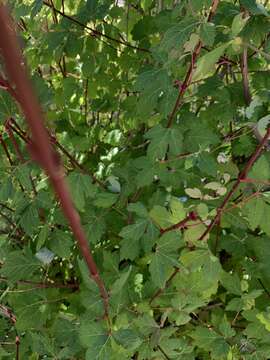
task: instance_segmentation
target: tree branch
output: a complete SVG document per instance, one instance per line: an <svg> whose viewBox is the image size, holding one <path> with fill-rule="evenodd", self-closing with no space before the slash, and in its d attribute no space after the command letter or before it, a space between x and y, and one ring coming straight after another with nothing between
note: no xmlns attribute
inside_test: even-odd
<svg viewBox="0 0 270 360"><path fill-rule="evenodd" d="M170 226L170 227L164 229L160 229L160 234L164 234L164 233L178 229L181 229L185 227L186 223L190 220L196 220L198 218L196 213L192 211L186 217L186 218L175 224Z"/></svg>
<svg viewBox="0 0 270 360"><path fill-rule="evenodd" d="M20 106L24 114L32 133L33 139L33 143L27 145L32 156L45 170L49 178L62 207L63 212L69 223L84 258L87 264L89 272L99 288L100 293L104 306L104 316L108 319L109 303L108 294L100 275L89 246L88 240L84 232L79 215L74 205L65 180L63 170L55 153L51 145L48 133L44 125L42 111L31 85L25 68L21 51L19 47L14 28L7 10L4 5L0 5L0 46L5 64L7 73L10 79L15 86Z"/></svg>
<svg viewBox="0 0 270 360"><path fill-rule="evenodd" d="M187 89L191 83L192 81L193 73L195 68L195 64L197 59L200 54L202 47L202 41L200 40L197 44L192 54L191 62L187 72L184 80L181 86L173 109L169 116L167 126L168 128L172 126L174 118L176 114L176 113L182 105L183 104L182 99ZM210 22L215 14L220 0L213 0L212 3L210 12L207 19L207 22Z"/></svg>
<svg viewBox="0 0 270 360"><path fill-rule="evenodd" d="M225 197L222 203L217 209L217 213L216 215L207 228L204 233L200 236L199 240L203 240L208 233L210 233L214 226L220 221L222 213L230 200L238 188L241 183L246 179L248 173L252 167L253 165L261 154L264 148L267 144L268 140L270 136L270 128L268 128L266 133L254 153L251 157L242 171L240 172L236 181L231 189Z"/></svg>

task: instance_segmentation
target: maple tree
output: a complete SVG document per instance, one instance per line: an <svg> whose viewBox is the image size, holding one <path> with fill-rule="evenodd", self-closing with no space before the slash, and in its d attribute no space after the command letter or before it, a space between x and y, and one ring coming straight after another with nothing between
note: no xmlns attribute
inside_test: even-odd
<svg viewBox="0 0 270 360"><path fill-rule="evenodd" d="M268 262L270 251L270 195L269 116L270 6L267 1L251 0L158 0L119 1L101 0L15 0L9 3L10 16L2 1L0 7L0 105L1 113L0 154L1 158L0 221L0 357L4 359L132 359L144 360L180 359L191 360L270 359L270 272Z"/></svg>

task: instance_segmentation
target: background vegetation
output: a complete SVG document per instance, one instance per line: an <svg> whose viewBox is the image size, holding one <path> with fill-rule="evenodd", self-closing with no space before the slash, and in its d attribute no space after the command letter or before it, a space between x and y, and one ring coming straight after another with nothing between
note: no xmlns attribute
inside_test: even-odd
<svg viewBox="0 0 270 360"><path fill-rule="evenodd" d="M29 144L36 139L28 130L23 113L16 102L16 90L7 76L3 57L1 61L0 94L1 129L0 232L0 359L15 359L159 360L166 359L266 360L270 358L270 191L270 162L268 138L270 87L270 3L257 0L137 0L118 1L102 0L12 0L9 4L35 91L43 108L51 144L61 157L73 201L78 211L101 278L107 290L102 296L86 265L46 174L29 155Z"/></svg>

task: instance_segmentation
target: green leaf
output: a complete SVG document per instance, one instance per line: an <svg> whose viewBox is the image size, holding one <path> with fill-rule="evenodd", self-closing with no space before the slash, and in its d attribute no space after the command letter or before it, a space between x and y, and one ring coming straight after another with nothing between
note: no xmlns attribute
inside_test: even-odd
<svg viewBox="0 0 270 360"><path fill-rule="evenodd" d="M129 259L133 260L138 256L140 249L140 243L139 241L142 237L146 230L148 222L144 219L140 219L134 224L123 227L119 235L123 237L124 239L121 243L121 259Z"/></svg>
<svg viewBox="0 0 270 360"><path fill-rule="evenodd" d="M205 327L198 326L195 331L191 333L191 336L194 340L195 345L207 351L211 351L214 356L215 359L219 358L215 356L220 356L219 359L221 359L228 353L230 348L228 344L226 343L224 339L213 330L211 330Z"/></svg>
<svg viewBox="0 0 270 360"><path fill-rule="evenodd" d="M164 35L164 36L160 45L161 50L163 51L167 51L167 52L174 48L180 49L189 38L191 34L194 30L197 25L197 21L191 18L189 19L185 19L177 24L170 27Z"/></svg>
<svg viewBox="0 0 270 360"><path fill-rule="evenodd" d="M39 223L39 216L37 208L34 203L30 203L24 210L20 215L19 225L22 227L27 234L32 235L36 228L38 227Z"/></svg>
<svg viewBox="0 0 270 360"><path fill-rule="evenodd" d="M119 234L121 237L130 239L137 240L141 238L145 231L146 230L147 222L145 219L140 219L134 224L125 226L121 231Z"/></svg>
<svg viewBox="0 0 270 360"><path fill-rule="evenodd" d="M151 219L158 225L163 229L176 224L185 218L186 213L184 209L183 205L179 200L178 198L172 197L170 201L170 206L168 210L164 207L159 205L154 206L152 210L149 213Z"/></svg>
<svg viewBox="0 0 270 360"><path fill-rule="evenodd" d="M94 201L94 205L101 208L108 208L112 206L117 200L118 199L118 195L117 194L107 193L99 193Z"/></svg>
<svg viewBox="0 0 270 360"><path fill-rule="evenodd" d="M31 17L34 18L41 10L43 3L43 1L41 0L37 0L33 1L33 2L31 6L32 8L31 13Z"/></svg>
<svg viewBox="0 0 270 360"><path fill-rule="evenodd" d="M258 1L254 0L240 0L240 3L248 10L254 15L260 15L269 16L268 12L262 4L258 4Z"/></svg>
<svg viewBox="0 0 270 360"><path fill-rule="evenodd" d="M72 188L72 193L73 199L77 208L81 211L83 211L85 206L87 196L92 198L95 197L97 190L96 186L93 185L91 179L88 175L83 174L81 173L73 172L68 176L68 180L71 190Z"/></svg>
<svg viewBox="0 0 270 360"><path fill-rule="evenodd" d="M40 261L36 258L28 251L25 254L20 251L14 251L10 252L4 261L4 264L0 272L2 276L4 276L13 281L29 279L30 275L31 276L40 269L41 265Z"/></svg>
<svg viewBox="0 0 270 360"><path fill-rule="evenodd" d="M171 154L175 155L180 153L182 148L182 141L183 137L179 129L168 128L164 128L160 125L157 125L154 127L145 134L145 138L151 140L151 141L147 149L147 154L151 160L161 159L165 157L167 150Z"/></svg>
<svg viewBox="0 0 270 360"><path fill-rule="evenodd" d="M49 248L57 255L63 258L68 258L72 255L71 248L74 244L74 242L69 234L59 230L55 230L52 234L52 239L51 237Z"/></svg>
<svg viewBox="0 0 270 360"><path fill-rule="evenodd" d="M266 214L268 208L264 201L261 197L255 197L257 198L253 198L245 204L244 209L244 213L247 214L247 218L251 229L254 230L262 223L264 223L265 214Z"/></svg>
<svg viewBox="0 0 270 360"><path fill-rule="evenodd" d="M213 23L208 22L203 24L202 25L200 28L200 37L204 45L208 46L212 46L214 42L216 34L216 32L215 27Z"/></svg>
<svg viewBox="0 0 270 360"><path fill-rule="evenodd" d="M167 94L167 92L171 90L171 82L167 72L165 69L157 69L153 68L142 73L138 76L137 81L135 85L135 90L139 91L141 92L139 100L137 105L137 109L138 113L144 116L149 116L157 105L159 99L162 98L162 94Z"/></svg>
<svg viewBox="0 0 270 360"><path fill-rule="evenodd" d="M176 231L172 231L164 234L160 239L158 239L155 253L151 257L151 262L149 268L153 282L157 287L162 288L164 287L165 283L169 276L172 271L173 273L173 267L179 267L180 265L177 255L177 250L183 245L183 241L180 234Z"/></svg>
<svg viewBox="0 0 270 360"><path fill-rule="evenodd" d="M198 60L196 69L193 77L193 81L197 81L208 77L214 74L215 69L215 65L219 59L224 53L225 51L228 47L230 43L226 43L222 45L221 45L213 50L204 55Z"/></svg>
<svg viewBox="0 0 270 360"><path fill-rule="evenodd" d="M86 353L85 359L90 360L90 359L94 360L105 360L110 359L111 347L111 336L105 326L99 322L96 322L92 320L87 319L83 319L80 327L79 334L82 345L88 349Z"/></svg>
<svg viewBox="0 0 270 360"><path fill-rule="evenodd" d="M185 137L185 143L189 151L193 152L207 148L210 145L214 145L218 143L219 141L218 137L215 132L214 129L205 123L197 121L193 121L189 126L189 129L186 136Z"/></svg>
<svg viewBox="0 0 270 360"><path fill-rule="evenodd" d="M126 283L130 275L132 267L129 267L128 271L120 275L120 278L116 280L114 284L112 285L111 292L112 296L118 293L122 290Z"/></svg>
<svg viewBox="0 0 270 360"><path fill-rule="evenodd" d="M142 343L143 341L134 330L130 329L121 329L113 333L113 337L117 343L130 350L133 351L139 347Z"/></svg>
<svg viewBox="0 0 270 360"><path fill-rule="evenodd" d="M267 312L260 313L256 315L257 319L265 326L266 330L270 332L270 315L269 308Z"/></svg>
<svg viewBox="0 0 270 360"><path fill-rule="evenodd" d="M147 210L144 205L140 202L136 203L132 203L128 204L127 209L131 212L133 212L137 214L138 216L143 218L148 217L148 213Z"/></svg>
<svg viewBox="0 0 270 360"><path fill-rule="evenodd" d="M249 178L259 180L268 180L270 177L270 167L269 162L265 156L261 156L255 163L252 168L248 175Z"/></svg>
<svg viewBox="0 0 270 360"><path fill-rule="evenodd" d="M243 16L243 13L240 13L234 17L232 24L232 34L233 36L237 36L241 31L245 25L248 19L247 17Z"/></svg>
<svg viewBox="0 0 270 360"><path fill-rule="evenodd" d="M242 294L241 285L240 280L237 274L235 273L231 275L226 272L224 272L222 273L221 282L222 284L230 293L241 296Z"/></svg>

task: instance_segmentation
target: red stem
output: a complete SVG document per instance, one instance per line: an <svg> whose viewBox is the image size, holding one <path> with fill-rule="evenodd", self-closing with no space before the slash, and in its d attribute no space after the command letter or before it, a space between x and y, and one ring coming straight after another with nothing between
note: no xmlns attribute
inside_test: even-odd
<svg viewBox="0 0 270 360"><path fill-rule="evenodd" d="M10 125L9 119L8 121L6 121L5 127L7 132L14 147L15 151L17 155L22 164L25 163L25 160L22 152L21 151L17 141L16 140L13 133L12 128ZM36 190L34 181L32 176L29 173L29 177L34 194L37 195L37 191Z"/></svg>
<svg viewBox="0 0 270 360"><path fill-rule="evenodd" d="M5 90L14 98L18 101L18 96L16 92L12 87L7 80L3 79L0 75L0 90L1 88Z"/></svg>
<svg viewBox="0 0 270 360"><path fill-rule="evenodd" d="M19 103L31 130L33 138L33 143L28 145L30 151L34 159L36 159L45 170L49 178L62 207L63 212L69 223L84 258L88 266L89 272L98 286L104 305L105 318L108 318L109 304L108 294L100 276L89 246L88 240L81 224L79 215L75 208L64 177L64 173L62 168L58 161L51 145L48 133L44 125L42 111L31 85L25 68L23 59L14 28L7 10L4 5L0 5L0 46L5 64L7 73L11 81L16 87Z"/></svg>
<svg viewBox="0 0 270 360"><path fill-rule="evenodd" d="M19 336L16 336L15 342L16 348L16 360L19 360L19 352L20 340Z"/></svg>
<svg viewBox="0 0 270 360"><path fill-rule="evenodd" d="M200 54L202 47L202 41L200 40L197 44L192 55L191 62L187 72L184 80L180 88L180 90L173 109L169 116L167 126L168 128L172 126L174 118L176 114L176 113L182 105L182 98L192 81L193 73L195 68L195 64L197 59ZM210 22L215 14L220 0L213 0L212 3L210 12L207 19L207 22Z"/></svg>
<svg viewBox="0 0 270 360"><path fill-rule="evenodd" d="M25 161L24 157L14 136L13 131L12 131L10 126L9 126L8 122L7 122L5 127L9 137L13 145L18 158L23 164Z"/></svg>
<svg viewBox="0 0 270 360"><path fill-rule="evenodd" d="M164 234L164 233L178 229L181 229L185 227L186 223L190 220L196 220L198 218L196 213L194 212L190 212L186 217L186 218L175 224L170 226L170 227L164 229L160 229L160 234Z"/></svg>
<svg viewBox="0 0 270 360"><path fill-rule="evenodd" d="M268 139L270 136L270 128L268 128L266 133L262 140L242 171L239 174L237 179L232 188L225 197L222 203L217 209L217 213L216 215L207 228L204 233L200 236L199 240L203 240L207 234L211 232L216 223L220 222L221 215L227 204L230 200L236 191L243 180L245 180L248 173L252 167L253 165L261 154L268 141Z"/></svg>

